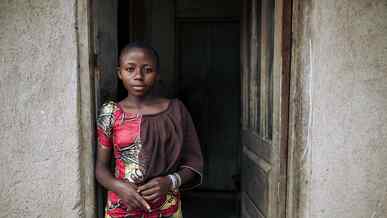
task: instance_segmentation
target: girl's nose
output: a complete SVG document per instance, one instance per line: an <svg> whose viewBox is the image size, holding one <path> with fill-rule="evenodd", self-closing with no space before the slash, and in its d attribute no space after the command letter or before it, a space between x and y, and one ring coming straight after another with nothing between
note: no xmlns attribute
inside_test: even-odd
<svg viewBox="0 0 387 218"><path fill-rule="evenodd" d="M135 70L134 79L140 80L141 79L143 79L143 74L141 68L138 68Z"/></svg>

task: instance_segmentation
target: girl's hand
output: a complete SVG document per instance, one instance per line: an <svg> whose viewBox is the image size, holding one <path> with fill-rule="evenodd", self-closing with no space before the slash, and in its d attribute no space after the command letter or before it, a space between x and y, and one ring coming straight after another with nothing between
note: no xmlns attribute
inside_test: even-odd
<svg viewBox="0 0 387 218"><path fill-rule="evenodd" d="M170 189L171 183L170 179L166 176L164 177L156 177L152 179L143 185L139 187L138 187L137 191L142 195L145 200L152 201L166 194L167 194Z"/></svg>
<svg viewBox="0 0 387 218"><path fill-rule="evenodd" d="M120 182L119 187L119 191L117 192L120 198L123 202L128 208L128 210L134 210L132 209L142 208L146 210L150 211L151 209L149 205L145 200L137 191L137 186L134 184L126 182Z"/></svg>

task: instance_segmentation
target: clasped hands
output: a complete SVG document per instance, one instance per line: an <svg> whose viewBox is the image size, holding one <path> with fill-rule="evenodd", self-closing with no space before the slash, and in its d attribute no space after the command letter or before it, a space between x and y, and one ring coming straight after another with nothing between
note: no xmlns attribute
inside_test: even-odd
<svg viewBox="0 0 387 218"><path fill-rule="evenodd" d="M119 193L117 193L122 201L128 208L128 210L134 210L132 209L142 208L150 212L151 208L148 202L153 202L169 192L171 185L171 180L166 176L163 177L156 177L150 180L146 183L140 186L134 185L136 184L126 182L122 182Z"/></svg>

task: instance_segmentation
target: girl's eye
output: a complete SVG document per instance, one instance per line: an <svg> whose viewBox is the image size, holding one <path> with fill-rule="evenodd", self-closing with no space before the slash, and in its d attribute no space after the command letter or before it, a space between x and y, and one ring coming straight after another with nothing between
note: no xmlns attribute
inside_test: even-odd
<svg viewBox="0 0 387 218"><path fill-rule="evenodd" d="M134 72L135 70L135 68L134 67L130 67L126 70L129 72Z"/></svg>
<svg viewBox="0 0 387 218"><path fill-rule="evenodd" d="M151 68L146 68L144 69L145 73L149 73L153 72L153 69Z"/></svg>

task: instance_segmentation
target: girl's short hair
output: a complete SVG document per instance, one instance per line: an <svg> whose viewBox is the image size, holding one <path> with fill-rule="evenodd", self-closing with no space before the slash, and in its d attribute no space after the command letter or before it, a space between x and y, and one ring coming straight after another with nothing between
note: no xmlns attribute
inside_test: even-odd
<svg viewBox="0 0 387 218"><path fill-rule="evenodd" d="M128 53L131 49L136 49L134 48L141 49L146 49L150 52L154 59L156 63L156 71L159 72L160 72L160 64L159 55L156 49L154 48L150 45L145 42L140 41L136 41L127 44L122 48L120 53L119 60L121 60L122 56Z"/></svg>

